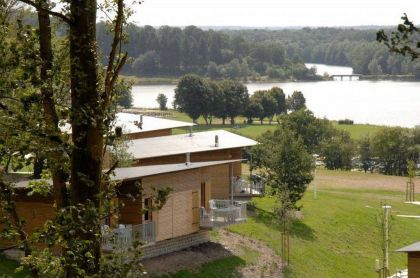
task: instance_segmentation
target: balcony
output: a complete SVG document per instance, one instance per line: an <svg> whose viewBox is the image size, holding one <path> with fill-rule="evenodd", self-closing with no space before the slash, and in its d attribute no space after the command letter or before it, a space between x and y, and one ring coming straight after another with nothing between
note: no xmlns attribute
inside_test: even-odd
<svg viewBox="0 0 420 278"><path fill-rule="evenodd" d="M124 225L120 224L118 228L112 229L106 226L102 226L102 246L103 250L110 251L127 251L133 244L135 240L145 245L154 243L156 240L156 226L155 222L148 222L148 223L133 225Z"/></svg>
<svg viewBox="0 0 420 278"><path fill-rule="evenodd" d="M253 175L250 177L232 177L233 192L233 196L238 197L245 197L260 196L264 195L264 192L265 186L263 178L257 175Z"/></svg>
<svg viewBox="0 0 420 278"><path fill-rule="evenodd" d="M209 200L209 207L210 207L208 211L202 207L200 217L200 226L204 228L218 228L234 224L241 223L245 222L247 218L247 209L246 202L234 201L228 200Z"/></svg>

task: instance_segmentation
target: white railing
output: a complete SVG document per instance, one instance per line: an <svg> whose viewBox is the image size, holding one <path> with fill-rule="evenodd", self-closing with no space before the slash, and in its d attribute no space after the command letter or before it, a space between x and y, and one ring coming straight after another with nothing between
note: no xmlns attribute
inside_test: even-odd
<svg viewBox="0 0 420 278"><path fill-rule="evenodd" d="M233 189L234 196L259 196L264 194L264 183L262 179L254 180L254 181L247 177L247 178L236 176L238 177L232 177L232 181Z"/></svg>
<svg viewBox="0 0 420 278"><path fill-rule="evenodd" d="M231 200L210 200L209 205L210 209L208 211L204 208L201 208L200 223L200 227L211 228L216 228L225 226L233 224L245 222L247 218L247 211L246 202L233 201L233 205Z"/></svg>
<svg viewBox="0 0 420 278"><path fill-rule="evenodd" d="M105 226L102 227L102 247L104 250L115 251L125 251L129 249L133 245L134 241L138 241L142 244L147 244L152 243L156 241L156 227L155 222L149 222L144 224L132 225L122 225L120 224L118 228L114 229L110 229L109 227Z"/></svg>

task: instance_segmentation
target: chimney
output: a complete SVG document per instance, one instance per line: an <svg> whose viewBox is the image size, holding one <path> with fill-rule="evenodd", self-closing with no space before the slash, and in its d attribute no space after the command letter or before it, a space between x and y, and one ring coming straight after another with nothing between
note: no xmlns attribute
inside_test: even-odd
<svg viewBox="0 0 420 278"><path fill-rule="evenodd" d="M190 153L186 153L186 161L185 165L188 165L186 166L191 165L190 157Z"/></svg>
<svg viewBox="0 0 420 278"><path fill-rule="evenodd" d="M215 147L219 147L219 136L217 135L215 135Z"/></svg>

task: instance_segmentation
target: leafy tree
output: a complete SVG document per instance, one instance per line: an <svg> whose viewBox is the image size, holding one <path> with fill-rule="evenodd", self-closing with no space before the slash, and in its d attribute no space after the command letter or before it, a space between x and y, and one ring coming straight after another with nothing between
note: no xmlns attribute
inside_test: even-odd
<svg viewBox="0 0 420 278"><path fill-rule="evenodd" d="M296 135L291 130L280 127L273 132L266 132L258 141L262 143L252 148L254 162L266 172L268 176L267 180L276 193L286 189L288 193L288 198L293 206L296 207L296 203L301 199L308 185L313 178L312 173L313 164L311 155L307 152L303 142L300 138L296 139Z"/></svg>
<svg viewBox="0 0 420 278"><path fill-rule="evenodd" d="M264 118L268 118L271 124L272 119L276 112L277 107L277 103L275 98L268 92L270 91L259 90L261 91L256 91L251 97L254 101L255 102L260 104L262 108L262 109L259 114L255 115L259 118L261 125L263 122Z"/></svg>
<svg viewBox="0 0 420 278"><path fill-rule="evenodd" d="M157 98L156 100L159 104L160 110L167 110L167 105L166 107L168 99L166 95L161 93L160 93Z"/></svg>
<svg viewBox="0 0 420 278"><path fill-rule="evenodd" d="M420 55L420 41L418 38L418 34L420 34L420 29L410 20L406 14L402 17L403 23L398 25L397 31L392 32L390 36L386 34L384 30L378 31L377 36L377 40L384 43L390 50L392 52L400 54L404 56L408 55L413 60L417 59Z"/></svg>
<svg viewBox="0 0 420 278"><path fill-rule="evenodd" d="M376 135L373 137L372 144L374 153L378 158L379 166L382 173L389 175L405 175L407 172L407 161L412 160L417 161L419 153L419 147L413 143L413 138L409 132L402 128L385 128L378 131Z"/></svg>
<svg viewBox="0 0 420 278"><path fill-rule="evenodd" d="M227 118L226 103L225 97L219 82L211 81L209 84L211 92L210 95L210 100L206 110L206 114L209 120L209 124L212 124L212 121L213 117L217 117L222 118L223 124L225 124L225 119Z"/></svg>
<svg viewBox="0 0 420 278"><path fill-rule="evenodd" d="M224 95L225 101L226 115L230 118L232 126L235 122L234 119L245 112L249 98L247 87L241 83L237 81L227 80L221 81L221 88Z"/></svg>
<svg viewBox="0 0 420 278"><path fill-rule="evenodd" d="M322 142L320 148L321 154L325 157L324 161L327 169L338 170L336 169L345 170L351 170L352 166L352 160L355 150L354 145L351 139L349 133L342 131L337 135Z"/></svg>
<svg viewBox="0 0 420 278"><path fill-rule="evenodd" d="M285 95L282 89L278 87L274 87L269 90L269 94L276 100L276 107L275 114L279 115L287 113L287 111L286 100Z"/></svg>
<svg viewBox="0 0 420 278"><path fill-rule="evenodd" d="M295 134L302 138L302 139L309 153L314 153L319 151L319 146L321 142L330 138L334 136L337 132L329 121L325 119L318 119L314 116L312 112L308 110L299 110L286 115L282 115L279 119L280 125L287 129L293 130Z"/></svg>
<svg viewBox="0 0 420 278"><path fill-rule="evenodd" d="M101 232L100 219L109 213L110 202L115 196L115 192L106 180L111 172L103 173L102 168L104 148L115 137L109 125L115 117L115 102L118 97L117 79L119 73L127 58L121 47L123 32L129 13L122 0L101 2L101 7L109 12L113 18L109 25L112 34L106 67L98 66L96 47L96 1L69 1L57 2L21 0L36 9L37 21L36 27L22 25L19 16L7 18L2 12L5 1L0 2L0 34L1 38L0 50L3 55L0 79L1 86L0 101L0 125L10 131L9 135L20 141L18 156L24 157L37 149L47 160L46 176L54 183L52 187L36 183L27 189L38 194L51 195L57 209L55 218L48 221L35 237L27 233L14 203L15 187L4 180L0 172L1 236L14 236L25 253L22 263L28 266L33 277L113 277L124 268L131 268L130 264L113 264L113 273L100 272L108 266L101 252ZM52 30L50 16L56 17L58 25L67 31L58 39ZM71 139L60 131L59 123L71 123L72 130ZM33 252L32 244L44 247L38 252ZM58 12L52 11L56 4L63 8ZM13 141L3 140L6 145ZM136 270L142 268L135 265Z"/></svg>
<svg viewBox="0 0 420 278"><path fill-rule="evenodd" d="M203 111L207 111L208 107L206 106L210 98L210 93L211 93L209 85L207 81L200 77L195 75L184 75L179 81L175 90L175 104L179 109L187 114L196 122L200 115L202 115Z"/></svg>
<svg viewBox="0 0 420 278"><path fill-rule="evenodd" d="M292 95L287 98L287 104L288 110L295 111L306 108L306 100L302 92L298 91L294 91Z"/></svg>
<svg viewBox="0 0 420 278"><path fill-rule="evenodd" d="M374 170L373 169L374 164L373 157L373 153L371 140L369 136L366 136L359 141L359 150L358 148L360 158L360 162L362 167L365 172Z"/></svg>
<svg viewBox="0 0 420 278"><path fill-rule="evenodd" d="M254 97L251 96L250 100L244 113L244 114L247 118L247 122L250 124L254 123L253 122L253 118L255 117L260 118L263 114L264 116L264 109L260 101Z"/></svg>
<svg viewBox="0 0 420 278"><path fill-rule="evenodd" d="M133 99L131 89L131 85L130 85L125 82L121 82L115 85L114 91L117 97L117 104L125 108L131 108L133 105Z"/></svg>

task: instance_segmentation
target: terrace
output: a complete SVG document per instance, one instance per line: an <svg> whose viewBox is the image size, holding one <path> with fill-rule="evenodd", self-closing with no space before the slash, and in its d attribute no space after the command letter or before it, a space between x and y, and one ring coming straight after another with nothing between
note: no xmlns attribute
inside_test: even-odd
<svg viewBox="0 0 420 278"><path fill-rule="evenodd" d="M207 228L218 228L234 224L246 222L247 216L247 206L246 202L226 200L216 200L214 199L209 201L209 210L207 210L203 207L201 208L200 219L200 227Z"/></svg>
<svg viewBox="0 0 420 278"><path fill-rule="evenodd" d="M135 241L137 241L145 245L152 244L156 242L156 222L146 222L148 223L133 225L126 225L120 224L118 228L112 229L107 226L106 225L102 226L102 246L103 250L108 251L126 251L132 246Z"/></svg>

